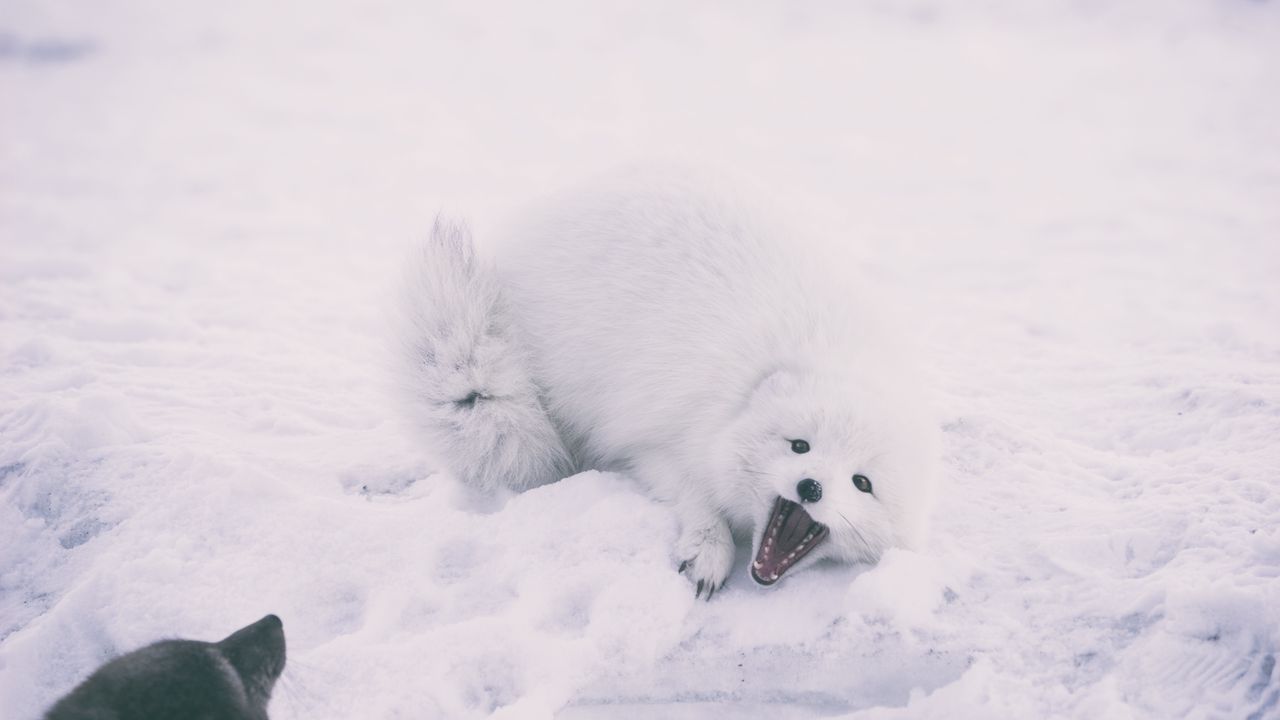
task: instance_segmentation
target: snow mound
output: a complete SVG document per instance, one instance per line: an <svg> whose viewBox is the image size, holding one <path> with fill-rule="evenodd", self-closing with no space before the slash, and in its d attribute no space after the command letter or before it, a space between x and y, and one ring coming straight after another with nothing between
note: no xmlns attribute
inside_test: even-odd
<svg viewBox="0 0 1280 720"><path fill-rule="evenodd" d="M269 612L284 619L290 658L271 708L272 718L847 717L1266 718L1280 716L1280 282L1279 3L1241 1L838 4L505 4L386 2L180 4L17 1L6 3L0 38L0 699L6 718L31 719L108 657L168 636L213 640ZM478 502L441 475L400 424L385 327L400 261L440 209L465 211L480 243L522 205L607 167L653 156L735 169L774 194L775 211L848 245L848 261L900 291L886 302L911 322L940 402L945 480L930 545L922 553L892 552L876 568L817 566L764 591L747 581L745 556L713 603L696 602L672 555L675 518L622 477L588 472L504 501Z"/></svg>

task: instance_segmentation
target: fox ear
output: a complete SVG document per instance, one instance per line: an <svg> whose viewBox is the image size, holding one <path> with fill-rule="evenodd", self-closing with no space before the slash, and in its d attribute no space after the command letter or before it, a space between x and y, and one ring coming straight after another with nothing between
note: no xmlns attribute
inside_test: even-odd
<svg viewBox="0 0 1280 720"><path fill-rule="evenodd" d="M276 615L268 615L257 621L239 630L217 643L218 649L246 683L254 685L268 697L273 684L284 668L286 657L286 644L281 620ZM259 681L254 684L250 680Z"/></svg>
<svg viewBox="0 0 1280 720"><path fill-rule="evenodd" d="M757 382L752 393L753 397L775 397L793 394L799 388L799 380L791 369L784 367L775 367L765 372Z"/></svg>

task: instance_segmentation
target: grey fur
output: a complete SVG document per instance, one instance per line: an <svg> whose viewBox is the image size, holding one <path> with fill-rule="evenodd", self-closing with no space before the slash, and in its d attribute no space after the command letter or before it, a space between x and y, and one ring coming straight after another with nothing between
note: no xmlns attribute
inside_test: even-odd
<svg viewBox="0 0 1280 720"><path fill-rule="evenodd" d="M267 707L274 685L284 668L286 655L282 622L274 615L269 615L216 643L187 640L160 641L106 663L49 710L44 720L268 720Z"/></svg>

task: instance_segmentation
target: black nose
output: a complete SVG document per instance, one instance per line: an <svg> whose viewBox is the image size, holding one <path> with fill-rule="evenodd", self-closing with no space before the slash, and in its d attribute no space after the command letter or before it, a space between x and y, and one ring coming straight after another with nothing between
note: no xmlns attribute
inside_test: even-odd
<svg viewBox="0 0 1280 720"><path fill-rule="evenodd" d="M812 479L807 478L800 481L797 485L797 493L802 501L811 503L819 501L822 496L822 488L819 482Z"/></svg>

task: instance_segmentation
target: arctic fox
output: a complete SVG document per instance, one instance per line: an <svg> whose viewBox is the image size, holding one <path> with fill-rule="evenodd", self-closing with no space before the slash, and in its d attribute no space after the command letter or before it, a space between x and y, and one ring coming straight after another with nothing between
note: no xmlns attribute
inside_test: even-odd
<svg viewBox="0 0 1280 720"><path fill-rule="evenodd" d="M286 658L285 638L281 621L276 615L269 615L215 643L187 640L164 640L126 654L103 665L49 710L43 720L164 720L168 719L265 720L273 687L284 669Z"/></svg>
<svg viewBox="0 0 1280 720"><path fill-rule="evenodd" d="M890 546L916 547L925 533L934 483L934 431L917 398L917 381L905 373L855 273L820 245L766 223L745 205L679 177L639 175L610 180L563 198L516 228L493 264L477 256L466 227L440 219L410 273L406 351L408 379L423 439L458 478L480 489L526 489L589 468L628 473L673 507L682 526L675 557L702 596L722 587L734 563L734 532L752 537L751 579L763 586L821 559L873 563Z"/></svg>

